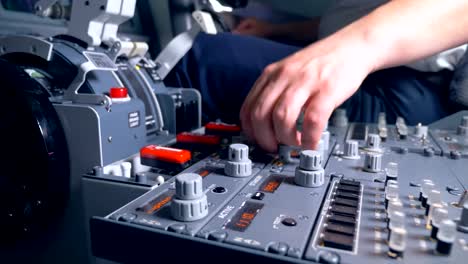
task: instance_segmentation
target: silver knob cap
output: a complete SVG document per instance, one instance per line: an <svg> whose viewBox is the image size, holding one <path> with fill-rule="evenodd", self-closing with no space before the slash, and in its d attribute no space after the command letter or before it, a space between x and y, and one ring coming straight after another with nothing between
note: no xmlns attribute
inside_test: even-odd
<svg viewBox="0 0 468 264"><path fill-rule="evenodd" d="M358 159L360 158L359 153L359 145L358 141L354 140L348 140L345 142L344 149L344 153L342 157L346 159Z"/></svg>
<svg viewBox="0 0 468 264"><path fill-rule="evenodd" d="M305 150L300 153L300 162L299 167L304 170L318 170L322 168L322 159L321 154L319 151L309 150Z"/></svg>
<svg viewBox="0 0 468 264"><path fill-rule="evenodd" d="M462 125L458 126L457 130L457 134L460 135L464 136L468 136L468 126L460 126Z"/></svg>
<svg viewBox="0 0 468 264"><path fill-rule="evenodd" d="M381 140L379 135L375 134L369 134L367 138L366 147L370 149L378 149L380 148L380 144Z"/></svg>
<svg viewBox="0 0 468 264"><path fill-rule="evenodd" d="M328 131L323 131L321 137L322 142L323 140L323 149L325 153L329 148L330 134L330 132Z"/></svg>
<svg viewBox="0 0 468 264"><path fill-rule="evenodd" d="M463 116L461 120L460 126L467 127L468 127L468 116Z"/></svg>
<svg viewBox="0 0 468 264"><path fill-rule="evenodd" d="M383 154L371 153L366 153L364 164L364 168L363 169L368 172L376 173L381 171L382 155Z"/></svg>
<svg viewBox="0 0 468 264"><path fill-rule="evenodd" d="M177 199L187 200L191 200L200 198L204 194L202 186L202 179L200 175L193 173L185 173L177 176L175 180L176 195Z"/></svg>
<svg viewBox="0 0 468 264"><path fill-rule="evenodd" d="M249 152L249 147L244 144L231 144L229 147L229 159L225 166L225 174L229 176L236 177L246 177L252 175L252 161L248 158Z"/></svg>
<svg viewBox="0 0 468 264"><path fill-rule="evenodd" d="M458 223L458 230L465 233L468 233L468 200L465 200L463 206L461 214L461 218L459 222Z"/></svg>
<svg viewBox="0 0 468 264"><path fill-rule="evenodd" d="M348 125L348 121L347 114L345 109L336 109L334 113L334 116L332 120L333 126L338 127L343 127Z"/></svg>

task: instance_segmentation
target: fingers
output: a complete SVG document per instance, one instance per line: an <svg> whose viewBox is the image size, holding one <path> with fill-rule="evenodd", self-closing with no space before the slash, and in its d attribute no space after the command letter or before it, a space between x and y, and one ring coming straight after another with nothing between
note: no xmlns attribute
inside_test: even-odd
<svg viewBox="0 0 468 264"><path fill-rule="evenodd" d="M271 152L275 152L277 148L278 143L272 120L273 109L278 99L282 94L286 85L286 80L280 78L279 74L275 71L270 70L268 66L265 72L259 80L246 100L241 111L241 119L248 132L246 132L254 137L251 138L255 141L264 149Z"/></svg>
<svg viewBox="0 0 468 264"><path fill-rule="evenodd" d="M316 149L317 146L321 137L322 132L325 127L326 123L331 115L335 107L333 95L322 92L318 92L310 98L306 105L304 116L303 128L301 136L301 143L303 149Z"/></svg>
<svg viewBox="0 0 468 264"><path fill-rule="evenodd" d="M283 144L299 146L300 144L300 135L297 129L296 123L300 113L312 92L312 86L302 82L297 84L298 86L293 86L288 89L281 95L276 104L273 113L272 120L273 118L274 129L277 140Z"/></svg>
<svg viewBox="0 0 468 264"><path fill-rule="evenodd" d="M253 140L255 139L253 131L251 116L253 104L256 99L257 99L259 94L266 85L270 77L266 74L267 70L264 71L264 72L255 83L244 101L240 111L240 115L241 125L244 132L248 138Z"/></svg>

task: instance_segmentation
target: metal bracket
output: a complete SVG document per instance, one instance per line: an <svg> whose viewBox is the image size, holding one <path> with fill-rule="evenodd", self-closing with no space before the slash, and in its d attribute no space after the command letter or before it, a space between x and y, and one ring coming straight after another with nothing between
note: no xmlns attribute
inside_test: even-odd
<svg viewBox="0 0 468 264"><path fill-rule="evenodd" d="M122 41L118 40L111 43L112 45L107 53L111 60L115 62L118 56L124 55L131 61L132 65L134 65L143 58L144 58L149 48L147 43L142 42Z"/></svg>
<svg viewBox="0 0 468 264"><path fill-rule="evenodd" d="M34 6L35 10L35 11L37 15L46 17L49 9L55 4L59 1L57 0L39 0L39 2L38 0Z"/></svg>
<svg viewBox="0 0 468 264"><path fill-rule="evenodd" d="M156 68L156 72L161 80L163 80L188 51L192 48L195 39L198 34L201 30L199 26L194 25L191 29L176 36L161 52L155 60Z"/></svg>
<svg viewBox="0 0 468 264"><path fill-rule="evenodd" d="M113 63L107 55L103 53L85 51L83 53L88 60L80 65L77 75L69 87L64 93L64 100L69 100L75 103L89 104L98 105L103 105L109 110L112 104L112 100L108 96L104 94L79 94L78 92L79 88L83 85L86 80L86 77L89 72L98 70L103 71L116 71L118 70L117 66Z"/></svg>
<svg viewBox="0 0 468 264"><path fill-rule="evenodd" d="M9 37L0 38L0 56L12 53L25 53L30 54L41 57L47 61L51 60L53 48L53 43L50 42L38 37L28 36L7 36Z"/></svg>

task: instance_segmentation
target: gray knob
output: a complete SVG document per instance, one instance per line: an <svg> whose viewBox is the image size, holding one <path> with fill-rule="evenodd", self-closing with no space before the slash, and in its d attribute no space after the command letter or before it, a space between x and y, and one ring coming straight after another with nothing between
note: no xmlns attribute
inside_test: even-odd
<svg viewBox="0 0 468 264"><path fill-rule="evenodd" d="M458 126L457 133L458 135L467 136L468 136L468 127L460 126Z"/></svg>
<svg viewBox="0 0 468 264"><path fill-rule="evenodd" d="M173 218L179 221L187 222L199 220L205 217L208 213L208 205L206 195L203 195L203 197L199 199L193 200L185 200L173 199L171 205L171 214Z"/></svg>
<svg viewBox="0 0 468 264"><path fill-rule="evenodd" d="M359 145L358 141L354 140L348 140L345 142L344 149L344 153L342 157L346 159L358 159L360 158L359 153Z"/></svg>
<svg viewBox="0 0 468 264"><path fill-rule="evenodd" d="M295 183L301 186L306 187L321 187L324 183L324 170L322 167L322 158L319 151L306 150L301 152L300 157L300 163L298 167L296 167L295 176Z"/></svg>
<svg viewBox="0 0 468 264"><path fill-rule="evenodd" d="M320 154L322 158L322 160L325 155L325 153L327 153L324 148L325 147L325 143L324 143L323 139L320 139L317 146L316 151L318 151Z"/></svg>
<svg viewBox="0 0 468 264"><path fill-rule="evenodd" d="M396 121L396 125L397 127L402 125L405 126L406 126L406 125L405 121L403 117L397 117Z"/></svg>
<svg viewBox="0 0 468 264"><path fill-rule="evenodd" d="M203 196L202 179L200 175L193 173L185 173L177 176L175 180L176 194L177 199L186 200L190 200L197 199Z"/></svg>
<svg viewBox="0 0 468 264"><path fill-rule="evenodd" d="M468 199L464 201L464 202L462 210L460 222L459 220L458 225L457 229L462 232L467 233L468 233Z"/></svg>
<svg viewBox="0 0 468 264"><path fill-rule="evenodd" d="M249 160L249 156L248 158L249 152L249 148L247 145L241 144L231 144L229 147L229 160L231 161L238 162L245 161Z"/></svg>
<svg viewBox="0 0 468 264"><path fill-rule="evenodd" d="M321 137L322 142L323 140L323 150L326 151L329 149L330 133L329 131L323 131Z"/></svg>
<svg viewBox="0 0 468 264"><path fill-rule="evenodd" d="M468 127L468 116L463 116L461 120L460 126L467 127Z"/></svg>
<svg viewBox="0 0 468 264"><path fill-rule="evenodd" d="M458 127L457 132L459 135L468 136L468 116L463 116L460 125Z"/></svg>
<svg viewBox="0 0 468 264"><path fill-rule="evenodd" d="M208 213L208 206L207 197L202 188L202 179L200 175L192 173L186 173L177 176L175 181L176 193L171 203L171 214L173 218L179 221L195 221L205 217Z"/></svg>
<svg viewBox="0 0 468 264"><path fill-rule="evenodd" d="M229 148L229 160L225 166L225 174L229 176L236 177L246 177L252 175L252 161L248 158L249 150L248 145L240 144L231 144Z"/></svg>
<svg viewBox="0 0 468 264"><path fill-rule="evenodd" d="M368 172L376 173L381 171L382 156L381 154L373 153L366 153L364 164L364 170Z"/></svg>
<svg viewBox="0 0 468 264"><path fill-rule="evenodd" d="M372 149L378 149L380 148L380 144L381 140L379 135L375 134L369 134L367 139L366 146L367 148Z"/></svg>
<svg viewBox="0 0 468 264"><path fill-rule="evenodd" d="M319 151L309 150L305 150L300 153L300 162L299 167L304 170L308 170L310 171L314 170L318 170L322 168L322 159L321 155Z"/></svg>
<svg viewBox="0 0 468 264"><path fill-rule="evenodd" d="M324 183L324 170L323 168L319 170L314 171L310 171L302 170L298 167L296 168L295 177L295 183L301 186L314 188L322 186Z"/></svg>
<svg viewBox="0 0 468 264"><path fill-rule="evenodd" d="M428 132L428 127L426 126L424 126L420 124L418 124L415 128L415 136L419 138L427 138Z"/></svg>
<svg viewBox="0 0 468 264"><path fill-rule="evenodd" d="M335 112L332 122L335 127L343 127L348 125L348 121L347 114L345 109L336 109Z"/></svg>

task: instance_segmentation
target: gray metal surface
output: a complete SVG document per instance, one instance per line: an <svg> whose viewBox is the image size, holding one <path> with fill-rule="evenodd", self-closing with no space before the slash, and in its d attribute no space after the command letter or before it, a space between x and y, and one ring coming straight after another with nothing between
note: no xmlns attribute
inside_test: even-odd
<svg viewBox="0 0 468 264"><path fill-rule="evenodd" d="M42 58L47 61L50 61L52 55L53 45L52 43L44 39L38 37L24 36L8 36L6 37L0 38L0 56L2 56L11 53L20 53L33 54L37 56Z"/></svg>
<svg viewBox="0 0 468 264"><path fill-rule="evenodd" d="M366 124L357 129L357 124L350 124L350 129L330 127L332 143L328 158L324 164L326 175L324 185L318 188L305 188L294 183L294 173L298 161L287 164L271 157L270 162L254 165L257 171L253 176L237 179L248 181L235 188L230 187L232 178L224 175L222 168L226 161L215 162L220 170L205 177L204 182L208 195L208 202L216 204L207 217L194 223L174 221L163 209L156 213L143 215L136 209L174 187L169 182L149 192L108 216L106 220L122 221L121 216L133 213L136 217L125 224L139 230L142 226L159 230L153 234L157 237L162 233L180 232L184 240L208 246L207 240L215 241L220 248L232 250L252 249L260 256L266 254L279 262L284 260L283 255L289 262L300 263L319 262L327 251L339 255L342 263L464 263L468 255L468 233L457 232L451 255L447 256L434 253L436 242L429 238L431 232L428 220L418 198L423 179L431 179L440 192L450 219L458 220L462 210L456 206L461 194L466 190L468 165L466 156L461 155L458 160L446 155L440 137L433 137L434 131L426 138L422 139L415 135L416 129L409 126L409 134L403 138L398 135L394 126L388 126L388 138L380 144L378 152L382 154L382 166L378 172L368 172L364 170L365 154L376 149L364 147L367 135L377 129L376 125ZM341 178L356 181L360 189L357 203L355 228L348 232L353 232L351 249L342 249L322 242L331 216L331 209L335 207L337 188ZM385 170L390 162L398 163L398 174L399 194L406 217L405 224L408 234L403 259L396 260L389 257L387 241L388 235L385 205ZM357 139L360 145L360 159L342 159L344 143L346 139ZM209 185L227 188L229 195L213 195ZM208 159L187 169L192 172L212 164ZM171 225L189 227L189 231L170 227ZM192 256L193 260L203 260L202 255ZM105 246L93 244L97 252ZM454 135L454 131L441 131L437 132ZM255 164L257 159L250 157ZM126 234L126 239L132 238Z"/></svg>

